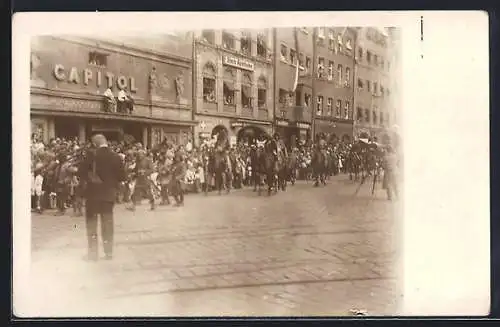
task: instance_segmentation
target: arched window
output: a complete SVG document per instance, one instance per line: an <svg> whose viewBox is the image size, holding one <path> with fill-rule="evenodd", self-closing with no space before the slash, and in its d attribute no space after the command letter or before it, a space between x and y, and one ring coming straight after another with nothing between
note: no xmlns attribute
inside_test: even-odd
<svg viewBox="0 0 500 327"><path fill-rule="evenodd" d="M265 77L261 75L258 80L257 84L258 90L258 107L261 108L267 108L267 90L268 86L267 85L267 81Z"/></svg>
<svg viewBox="0 0 500 327"><path fill-rule="evenodd" d="M234 69L232 68L226 67L224 71L223 91L224 105L234 106L235 104L235 87L236 73Z"/></svg>
<svg viewBox="0 0 500 327"><path fill-rule="evenodd" d="M208 102L215 103L216 101L216 70L215 65L211 62L207 62L203 68L203 96L204 102Z"/></svg>
<svg viewBox="0 0 500 327"><path fill-rule="evenodd" d="M241 95L242 107L245 108L249 108L249 109L253 107L252 86L252 77L250 73L245 73L243 74L242 85L242 91Z"/></svg>

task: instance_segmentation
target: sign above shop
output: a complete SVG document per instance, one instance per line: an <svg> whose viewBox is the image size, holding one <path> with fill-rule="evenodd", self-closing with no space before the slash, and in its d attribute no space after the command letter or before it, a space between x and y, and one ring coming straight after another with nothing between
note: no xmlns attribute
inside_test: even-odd
<svg viewBox="0 0 500 327"><path fill-rule="evenodd" d="M135 84L135 78L122 75L116 75L110 72L94 71L88 68L82 69L77 69L77 67L73 67L66 69L62 64L57 64L54 66L53 73L54 77L59 81L66 81L69 83L89 85L93 79L97 87L99 87L105 82L106 87L112 88L116 85L120 89L126 88L131 92L137 92L136 82Z"/></svg>
<svg viewBox="0 0 500 327"><path fill-rule="evenodd" d="M232 122L231 124L231 128L243 127L243 123L241 122Z"/></svg>
<svg viewBox="0 0 500 327"><path fill-rule="evenodd" d="M253 71L254 71L254 63L248 60L241 58L234 57L225 55L224 57L223 55L223 64L246 70Z"/></svg>
<svg viewBox="0 0 500 327"><path fill-rule="evenodd" d="M298 123L296 124L297 128L302 129L310 129L310 124L302 123Z"/></svg>
<svg viewBox="0 0 500 327"><path fill-rule="evenodd" d="M289 126L289 122L285 120L277 120L276 122L278 126L283 126L285 127Z"/></svg>

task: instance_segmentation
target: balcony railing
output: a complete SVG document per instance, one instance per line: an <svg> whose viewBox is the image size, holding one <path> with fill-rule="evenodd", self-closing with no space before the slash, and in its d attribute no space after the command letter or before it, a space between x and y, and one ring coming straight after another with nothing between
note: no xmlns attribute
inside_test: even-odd
<svg viewBox="0 0 500 327"><path fill-rule="evenodd" d="M235 113L236 111L236 106L232 104L224 104L223 109L224 112L229 113Z"/></svg>
<svg viewBox="0 0 500 327"><path fill-rule="evenodd" d="M258 118L264 120L270 119L269 118L269 114L267 108L259 108L258 111Z"/></svg>
<svg viewBox="0 0 500 327"><path fill-rule="evenodd" d="M295 121L311 121L312 115L311 110L309 107L305 106L296 106L294 107L293 108L293 117Z"/></svg>
<svg viewBox="0 0 500 327"><path fill-rule="evenodd" d="M253 115L253 108L251 107L242 107L242 111L241 112L242 116L248 117L252 117Z"/></svg>

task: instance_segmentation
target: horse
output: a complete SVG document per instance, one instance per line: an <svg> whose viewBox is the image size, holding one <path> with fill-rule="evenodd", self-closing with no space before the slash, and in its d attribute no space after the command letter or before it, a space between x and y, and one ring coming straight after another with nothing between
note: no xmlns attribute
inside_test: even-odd
<svg viewBox="0 0 500 327"><path fill-rule="evenodd" d="M287 180L290 181L292 186L295 185L296 180L297 178L298 158L297 154L296 152L292 152L288 158L287 163Z"/></svg>
<svg viewBox="0 0 500 327"><path fill-rule="evenodd" d="M354 181L357 181L360 173L364 176L362 168L363 164L362 154L358 147L357 146L353 146L349 151L347 155L345 164L347 169L347 171L349 174L349 179L353 181L353 174L354 176Z"/></svg>
<svg viewBox="0 0 500 327"><path fill-rule="evenodd" d="M328 170L329 162L327 154L325 152L327 151L317 148L313 151L313 155L311 164L313 171L313 175L315 180L314 187L319 186L320 181L324 185L326 185L326 178Z"/></svg>
<svg viewBox="0 0 500 327"><path fill-rule="evenodd" d="M262 178L265 174L265 166L263 158L264 154L264 149L260 146L256 147L252 147L249 154L250 158L250 165L251 169L250 184L254 186L253 192L258 191L259 196L261 194Z"/></svg>

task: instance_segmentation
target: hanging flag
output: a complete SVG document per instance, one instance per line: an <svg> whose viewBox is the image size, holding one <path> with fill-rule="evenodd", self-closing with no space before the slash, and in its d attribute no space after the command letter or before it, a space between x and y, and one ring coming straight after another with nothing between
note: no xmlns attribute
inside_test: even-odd
<svg viewBox="0 0 500 327"><path fill-rule="evenodd" d="M299 72L299 67L300 63L299 62L300 56L300 52L298 38L298 28L296 27L294 27L294 38L295 42L296 56L297 60L295 76L293 89L292 92L295 92L296 89L298 84Z"/></svg>

